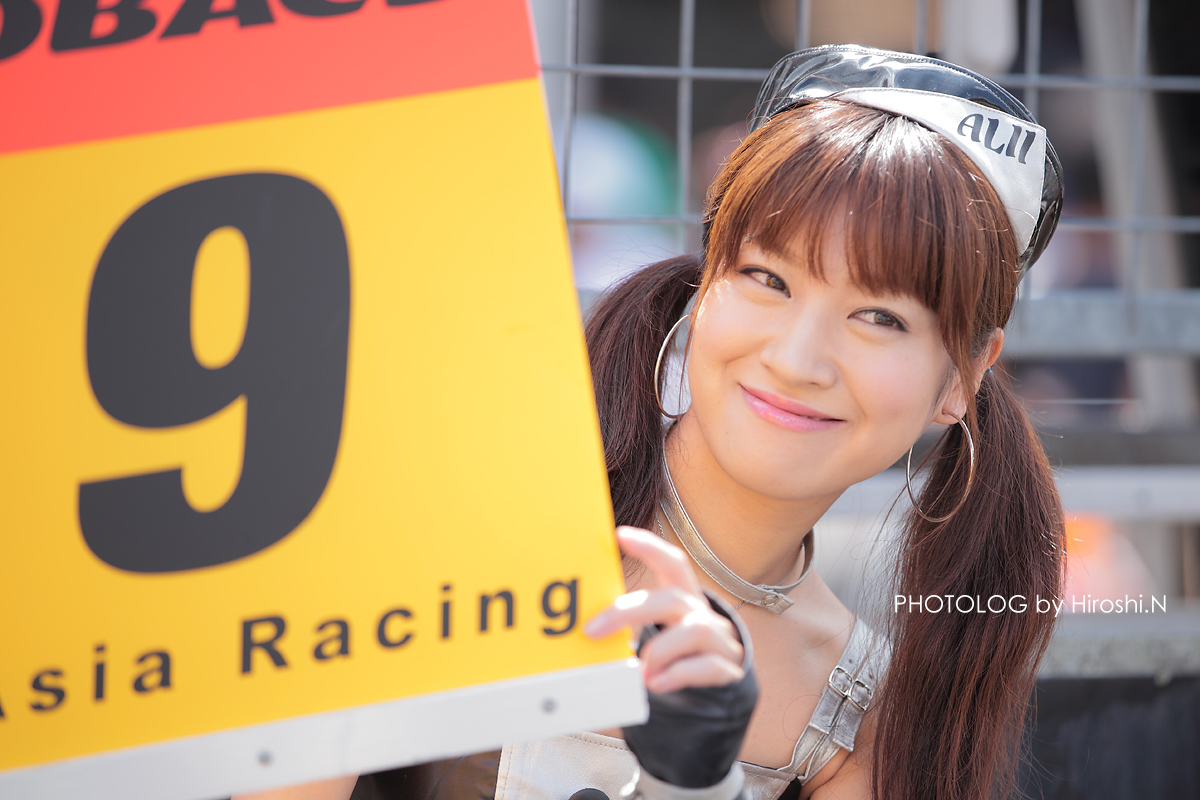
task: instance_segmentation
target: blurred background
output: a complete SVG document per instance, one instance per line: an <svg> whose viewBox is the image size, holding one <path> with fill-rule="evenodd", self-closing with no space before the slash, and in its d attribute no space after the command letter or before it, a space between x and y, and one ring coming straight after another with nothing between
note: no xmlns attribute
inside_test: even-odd
<svg viewBox="0 0 1200 800"><path fill-rule="evenodd" d="M605 287L640 265L699 248L698 216L705 190L723 160L741 140L759 83L775 60L802 46L850 42L943 57L987 74L1017 95L1046 127L1066 170L1066 204L1057 235L1026 281L1006 342L1004 361L1055 465L1068 520L1067 603L1041 674L1038 727L1031 732L1035 762L1022 778L1027 791L1046 797L1200 797L1200 524L1200 46L1200 4L1193 0L532 0L580 298L585 307ZM850 607L886 614L874 577L887 569L888 512L903 492L903 471L893 470L849 490L818 530L818 569ZM1140 598L1146 613L1116 613L1111 601Z"/></svg>

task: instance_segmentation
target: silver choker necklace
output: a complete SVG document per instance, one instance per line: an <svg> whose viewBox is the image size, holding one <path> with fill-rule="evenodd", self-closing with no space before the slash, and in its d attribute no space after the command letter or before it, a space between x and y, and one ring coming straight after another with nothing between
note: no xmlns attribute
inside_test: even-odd
<svg viewBox="0 0 1200 800"><path fill-rule="evenodd" d="M663 468L667 491L660 504L663 513L685 550L709 577L731 594L746 603L757 605L780 615L795 603L787 594L806 578L812 566L814 543L814 533L810 530L802 540L803 558L803 568L800 577L790 584L780 585L752 584L737 575L721 561L702 538L687 513L679 497L664 455ZM660 536L666 537L659 522Z"/></svg>

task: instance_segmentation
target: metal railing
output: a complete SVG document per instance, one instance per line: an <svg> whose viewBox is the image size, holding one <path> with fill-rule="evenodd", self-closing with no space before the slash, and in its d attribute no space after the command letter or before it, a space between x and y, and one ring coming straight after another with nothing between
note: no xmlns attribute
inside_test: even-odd
<svg viewBox="0 0 1200 800"><path fill-rule="evenodd" d="M565 60L543 65L546 74L565 76L559 158L568 225L572 227L606 225L669 225L681 233L681 241L694 240L700 224L698 209L690 207L694 85L696 81L729 81L755 85L765 78L767 69L695 66L696 0L679 0L678 59L674 66L580 62L577 58L581 0L565 0ZM1021 302L1027 306L1017 317L1021 329L1007 352L1013 355L1100 357L1153 353L1200 356L1200 301L1200 292L1147 292L1142 289L1142 242L1145 234L1200 234L1200 216L1145 214L1145 134L1151 92L1200 92L1200 76L1149 75L1149 0L1133 0L1133 70L1129 75L1072 75L1042 73L1042 0L1026 0L1023 71L993 76L1001 85L1023 92L1025 103L1036 116L1045 90L1119 90L1132 93L1129 145L1133 179L1131 213L1110 213L1104 216L1066 215L1060 222L1061 230L1120 234L1125 267L1122 289L1055 293ZM578 79L582 77L676 81L675 166L677 205L673 212L648 215L614 215L578 214L570 207L571 155ZM926 52L929 26L929 0L916 0L912 51ZM795 42L802 47L811 42L811 0L796 0ZM1112 326L1114 311L1122 324Z"/></svg>
<svg viewBox="0 0 1200 800"><path fill-rule="evenodd" d="M1088 92L1092 102L1123 93L1129 113L1111 114L1111 107L1101 116L1124 129L1115 141L1128 178L1119 202L1106 202L1103 214L1067 213L1058 227L1077 236L1108 236L1117 287L1106 289L1053 289L1040 294L1023 291L1005 342L1005 356L1034 363L1057 359L1124 359L1128 373L1139 360L1200 358L1200 291L1146 279L1164 271L1153 262L1157 238L1200 234L1200 217L1174 213L1159 200L1147 203L1148 143L1154 131L1152 94L1200 93L1200 76L1150 75L1150 0L1107 0L1091 3L1092 10L1125 9L1124 65L1119 69L1089 69L1083 75L1044 71L1044 65L1061 63L1049 23L1043 31L1043 0L1024 0L1023 56L1012 71L990 77L1017 93L1035 116L1050 116L1059 97L1051 92ZM596 227L659 226L675 231L683 248L697 243L701 216L692 194L695 89L698 82L725 82L755 87L766 77L768 69L696 65L697 1L678 0L678 55L674 64L596 63L604 59L580 56L581 0L547 0L564 26L565 48L558 48L542 67L548 79L561 88L547 96L558 120L556 142L567 221L573 232L596 233ZM1062 499L1070 514L1096 514L1153 534L1163 563L1189 563L1200 570L1200 558L1177 543L1190 535L1200 548L1200 451L1191 456L1200 435L1194 418L1187 429L1134 427L1101 432L1081 431L1073 462L1056 472ZM576 127L580 80L674 81L674 205L649 214L607 213L571 207L573 131ZM847 491L829 514L865 527L902 492L903 476L887 471ZM1160 402L1168 382L1161 382L1157 399L1147 396L1029 400L1036 417L1055 404L1074 404L1080 409L1119 408L1122 422L1147 419L1138 404ZM1068 641L1050 673L1092 674L1074 662L1104 663ZM911 50L922 54L929 49L930 3L916 0ZM796 0L795 42L797 49L814 43L811 0ZM1055 459L1054 441L1072 438L1060 428L1049 433L1046 445ZM1178 592L1194 600L1199 590L1185 578ZM1100 161L1099 132L1092 130L1093 143ZM1154 656L1155 670L1172 662ZM589 0L584 12L596 11L598 0ZM585 304L596 294L582 291ZM1090 0L1075 0L1077 11Z"/></svg>

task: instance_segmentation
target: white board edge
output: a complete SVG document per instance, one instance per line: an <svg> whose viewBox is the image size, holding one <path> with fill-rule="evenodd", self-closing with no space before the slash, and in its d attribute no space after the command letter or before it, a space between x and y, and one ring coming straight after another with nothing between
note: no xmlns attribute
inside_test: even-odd
<svg viewBox="0 0 1200 800"><path fill-rule="evenodd" d="M576 730L599 729L644 722L648 712L639 663L633 659L624 659L352 708L339 710L156 743L0 772L0 797L27 800L64 800L85 797L99 800L207 800L338 776L363 773L466 753L497 749L506 742L541 738Z"/></svg>

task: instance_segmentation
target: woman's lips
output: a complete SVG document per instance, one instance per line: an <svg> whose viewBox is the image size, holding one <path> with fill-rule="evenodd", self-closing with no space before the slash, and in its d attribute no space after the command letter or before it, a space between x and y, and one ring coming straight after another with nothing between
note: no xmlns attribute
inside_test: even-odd
<svg viewBox="0 0 1200 800"><path fill-rule="evenodd" d="M812 432L829 430L842 424L844 420L828 417L820 412L798 403L777 396L761 390L750 390L740 385L744 398L752 411L761 418L788 430L803 432Z"/></svg>

